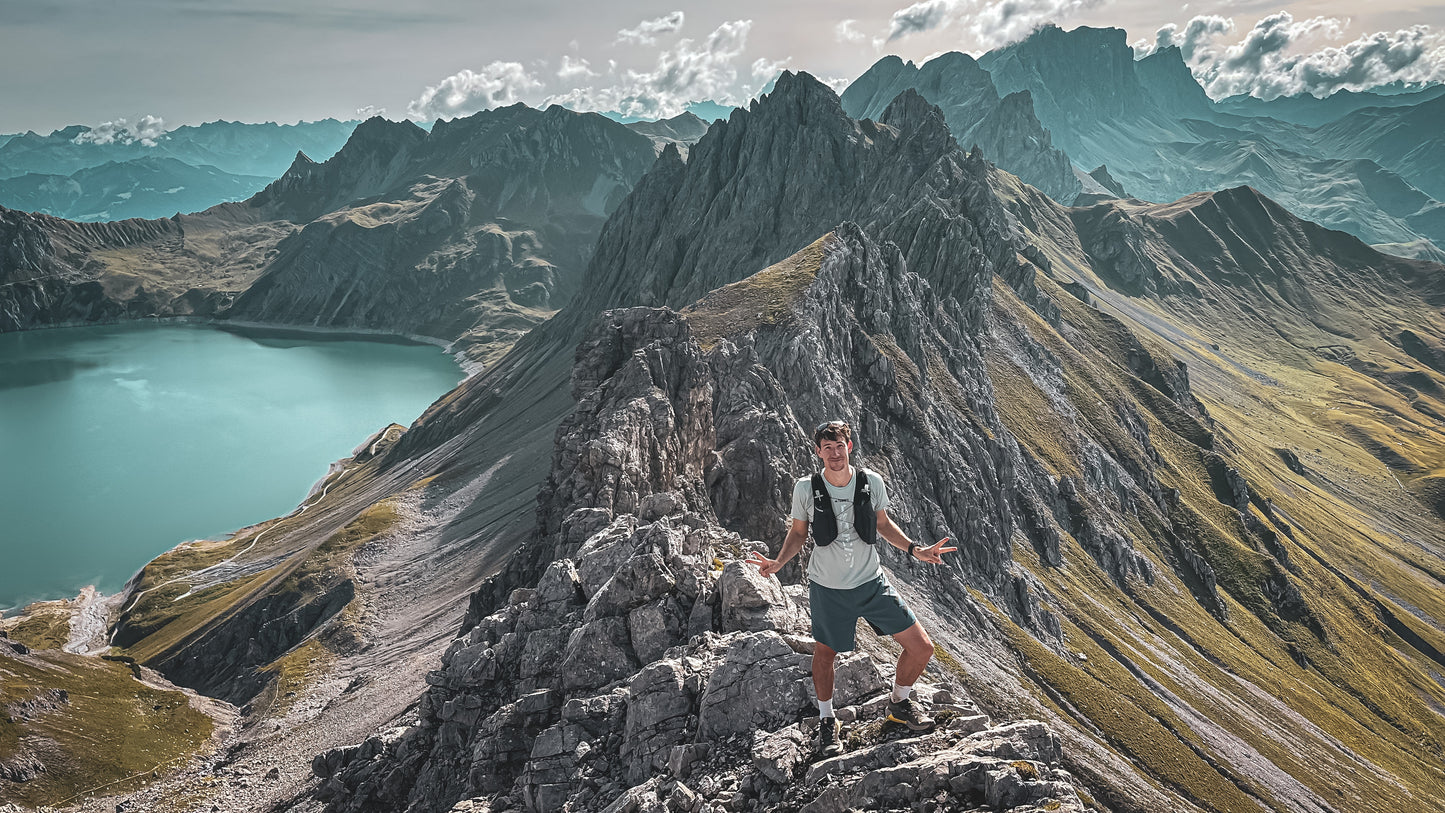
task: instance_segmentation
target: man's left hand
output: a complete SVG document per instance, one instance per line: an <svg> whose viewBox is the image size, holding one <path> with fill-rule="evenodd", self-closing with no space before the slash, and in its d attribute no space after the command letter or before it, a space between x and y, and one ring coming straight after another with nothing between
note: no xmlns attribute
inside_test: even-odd
<svg viewBox="0 0 1445 813"><path fill-rule="evenodd" d="M944 538L935 544L930 546L920 546L915 548L915 557L921 561L937 564L942 564L942 554L958 550L958 547L946 546L951 538Z"/></svg>

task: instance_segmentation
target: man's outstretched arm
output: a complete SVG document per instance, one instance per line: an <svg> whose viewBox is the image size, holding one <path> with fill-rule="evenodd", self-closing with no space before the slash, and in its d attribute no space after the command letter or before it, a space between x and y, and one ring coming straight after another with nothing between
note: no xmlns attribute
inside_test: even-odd
<svg viewBox="0 0 1445 813"><path fill-rule="evenodd" d="M893 546L906 551L913 542L901 529L896 526L888 516L885 509L880 509L876 514L878 533ZM945 538L930 546L916 545L912 554L919 560L936 564L942 564L942 554L957 551L956 547L946 546L950 538Z"/></svg>
<svg viewBox="0 0 1445 813"><path fill-rule="evenodd" d="M763 577L773 576L789 561L799 553L807 539L809 524L806 520L793 519L788 533L785 539L777 559L770 559L756 552L747 560L750 564L758 566Z"/></svg>

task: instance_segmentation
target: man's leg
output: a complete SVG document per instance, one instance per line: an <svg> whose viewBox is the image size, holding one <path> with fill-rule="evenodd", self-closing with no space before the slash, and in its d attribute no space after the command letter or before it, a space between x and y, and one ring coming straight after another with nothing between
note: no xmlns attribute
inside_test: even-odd
<svg viewBox="0 0 1445 813"><path fill-rule="evenodd" d="M912 626L892 636L904 648L897 665L895 683L888 708L888 720L905 725L913 731L926 731L933 727L934 722L910 696L914 683L923 671L933 654L933 643L919 623L915 622Z"/></svg>
<svg viewBox="0 0 1445 813"><path fill-rule="evenodd" d="M911 627L892 636L903 648L897 663L895 685L910 688L922 673L934 654L934 644L919 622L915 622ZM894 700L903 700L895 690Z"/></svg>
<svg viewBox="0 0 1445 813"><path fill-rule="evenodd" d="M812 661L812 674L817 700L831 703L833 697L834 685L836 651L818 641L815 645Z"/></svg>
<svg viewBox="0 0 1445 813"><path fill-rule="evenodd" d="M838 721L832 707L834 684L834 673L836 651L821 642L815 642L812 666L815 694L818 700L820 718L819 723L819 745L821 753L825 758L840 755L844 749L841 741Z"/></svg>

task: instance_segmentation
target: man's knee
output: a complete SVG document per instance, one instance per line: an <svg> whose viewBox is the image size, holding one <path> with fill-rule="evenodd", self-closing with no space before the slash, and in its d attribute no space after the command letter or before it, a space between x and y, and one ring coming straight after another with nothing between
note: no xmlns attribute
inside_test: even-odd
<svg viewBox="0 0 1445 813"><path fill-rule="evenodd" d="M830 668L834 663L838 653L830 647L819 642L815 642L815 646L813 654L813 661L815 666L824 665Z"/></svg>
<svg viewBox="0 0 1445 813"><path fill-rule="evenodd" d="M926 656L931 658L934 653L934 645L930 637L920 624L916 621L913 626L895 636L895 640L910 654L916 657Z"/></svg>

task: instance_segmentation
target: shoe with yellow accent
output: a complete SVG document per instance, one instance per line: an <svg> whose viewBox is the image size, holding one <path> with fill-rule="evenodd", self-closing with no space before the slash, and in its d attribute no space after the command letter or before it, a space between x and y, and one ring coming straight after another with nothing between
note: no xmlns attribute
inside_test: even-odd
<svg viewBox="0 0 1445 813"><path fill-rule="evenodd" d="M936 723L922 708L915 700L909 698L904 700L890 702L887 707L887 720L907 726L911 731L920 732L931 730Z"/></svg>
<svg viewBox="0 0 1445 813"><path fill-rule="evenodd" d="M821 757L826 758L841 755L845 750L840 738L839 721L834 717L820 718L819 735L819 750Z"/></svg>

